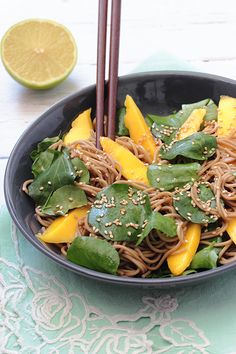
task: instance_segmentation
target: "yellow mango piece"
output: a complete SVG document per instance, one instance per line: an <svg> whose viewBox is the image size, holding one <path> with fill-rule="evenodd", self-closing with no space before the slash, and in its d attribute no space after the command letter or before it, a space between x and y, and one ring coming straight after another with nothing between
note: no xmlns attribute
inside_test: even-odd
<svg viewBox="0 0 236 354"><path fill-rule="evenodd" d="M236 244L236 219L232 219L231 221L230 219L228 226L226 230L228 234L234 243Z"/></svg>
<svg viewBox="0 0 236 354"><path fill-rule="evenodd" d="M69 212L67 216L61 216L55 219L51 225L47 228L43 234L39 236L39 240L49 243L63 243L72 242L74 239L76 235L78 224L78 220L85 216L89 209L89 206L82 206L84 207L77 208Z"/></svg>
<svg viewBox="0 0 236 354"><path fill-rule="evenodd" d="M217 130L218 136L227 136L231 134L233 130L236 130L236 98L231 97L227 96L221 96L219 103L218 110L218 132Z"/></svg>
<svg viewBox="0 0 236 354"><path fill-rule="evenodd" d="M132 180L144 183L149 186L149 183L147 177L147 166L145 166L143 162L138 159L135 155L121 145L106 137L101 137L100 140L101 145L104 151L112 157L118 163L117 168L122 167L122 171L121 172L123 177L124 177L128 180Z"/></svg>
<svg viewBox="0 0 236 354"><path fill-rule="evenodd" d="M136 144L143 146L145 150L149 153L152 159L154 159L154 155L157 148L155 141L149 128L146 123L144 118L141 112L135 103L131 96L127 95L125 100L126 114L124 120L125 125L129 131L130 137Z"/></svg>
<svg viewBox="0 0 236 354"><path fill-rule="evenodd" d="M200 242L201 230L201 226L198 224L190 224L187 228L186 234L185 237L185 242L179 247L178 252L177 254L170 255L167 259L168 266L172 274L176 276L181 275L190 264L198 248Z"/></svg>
<svg viewBox="0 0 236 354"><path fill-rule="evenodd" d="M198 108L200 109L194 109L193 111L184 123L180 129L178 133L176 138L177 140L181 140L199 131L205 115L206 113L206 109L202 108Z"/></svg>
<svg viewBox="0 0 236 354"><path fill-rule="evenodd" d="M92 134L93 128L91 117L91 109L88 109L80 114L72 123L72 127L69 132L65 135L64 140L64 144L68 145L80 140L86 140L90 138Z"/></svg>

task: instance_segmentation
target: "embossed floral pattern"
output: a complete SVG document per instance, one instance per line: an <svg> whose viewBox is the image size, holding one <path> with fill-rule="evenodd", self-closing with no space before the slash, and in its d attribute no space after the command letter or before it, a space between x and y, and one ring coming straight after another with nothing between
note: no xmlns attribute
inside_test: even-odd
<svg viewBox="0 0 236 354"><path fill-rule="evenodd" d="M70 292L66 286L55 276L45 273L38 269L24 265L20 255L17 232L13 226L13 239L15 246L15 262L1 258L0 263L0 352L15 354L57 354L78 353L91 354L115 353L119 354L186 353L207 353L206 349L210 344L204 333L196 324L188 319L172 317L178 307L177 298L170 295L163 295L157 294L142 297L139 307L134 313L122 313L109 315L88 303L78 288L77 292Z"/></svg>

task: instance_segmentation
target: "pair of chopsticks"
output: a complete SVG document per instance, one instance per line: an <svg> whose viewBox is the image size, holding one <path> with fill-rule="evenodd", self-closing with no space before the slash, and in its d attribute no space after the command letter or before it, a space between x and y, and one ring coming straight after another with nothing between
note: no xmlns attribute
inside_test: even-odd
<svg viewBox="0 0 236 354"><path fill-rule="evenodd" d="M111 15L110 45L109 66L108 93L108 116L106 122L107 126L105 130L104 124L104 99L105 77L106 51L107 18L107 14L108 0L99 0L98 27L97 52L97 75L96 98L96 146L100 149L100 144L99 140L101 136L104 136L105 131L107 131L107 136L114 140L115 136L115 125L116 103L118 76L119 48L120 30L121 0L112 0Z"/></svg>

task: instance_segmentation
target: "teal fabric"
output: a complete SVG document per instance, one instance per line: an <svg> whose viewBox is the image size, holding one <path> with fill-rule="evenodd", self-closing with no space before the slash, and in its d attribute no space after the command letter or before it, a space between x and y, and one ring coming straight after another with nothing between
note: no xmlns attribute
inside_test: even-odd
<svg viewBox="0 0 236 354"><path fill-rule="evenodd" d="M234 295L236 291L236 270L195 286L166 290L142 289L106 284L79 276L61 267L36 250L16 229L5 207L1 207L0 215L0 353L21 353L26 354L43 353L102 353L139 354L154 353L195 353L231 354L236 351L236 319L234 315L236 311ZM187 64L164 54L157 55L135 70L140 71L157 69L190 69Z"/></svg>

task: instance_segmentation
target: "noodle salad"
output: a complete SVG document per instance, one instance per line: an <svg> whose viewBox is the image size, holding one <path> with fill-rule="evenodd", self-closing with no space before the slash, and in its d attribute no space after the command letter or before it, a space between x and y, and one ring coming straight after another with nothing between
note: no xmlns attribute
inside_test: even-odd
<svg viewBox="0 0 236 354"><path fill-rule="evenodd" d="M62 255L72 262L97 271L121 276L136 277L166 277L184 275L214 268L236 260L236 98L221 96L218 107L210 98L191 104L183 104L180 111L164 116L148 114L144 117L132 97L127 95L124 106L117 111L117 125L115 142L107 137L100 137L101 149L96 148L95 139L96 119L92 122L90 109L83 112L72 122L71 128L64 136L48 137L39 142L35 150L31 152L33 178L25 181L22 188L35 202L35 216L41 227L40 232L36 235L42 242L52 244L58 247Z"/></svg>

